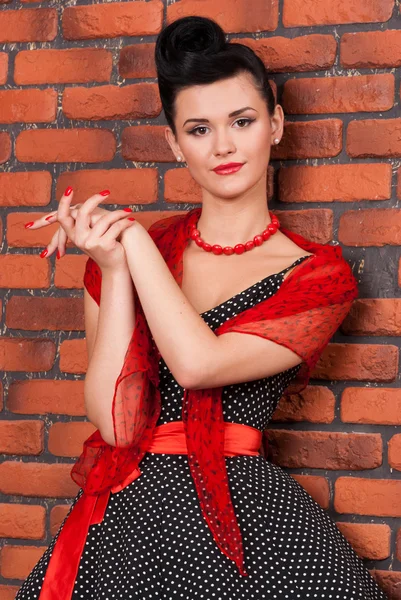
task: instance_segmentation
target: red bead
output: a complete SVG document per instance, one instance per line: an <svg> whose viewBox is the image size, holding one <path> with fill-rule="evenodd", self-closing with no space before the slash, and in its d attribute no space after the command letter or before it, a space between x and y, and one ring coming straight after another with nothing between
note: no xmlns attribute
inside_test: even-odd
<svg viewBox="0 0 401 600"><path fill-rule="evenodd" d="M194 239L195 239L195 238L200 236L200 232L196 229L194 229L191 233L191 238Z"/></svg>
<svg viewBox="0 0 401 600"><path fill-rule="evenodd" d="M256 235L253 239L254 242L256 246L258 246L262 245L263 241L264 241L262 235Z"/></svg>
<svg viewBox="0 0 401 600"><path fill-rule="evenodd" d="M203 246L203 249L207 252L211 252L212 250L212 246L209 244L205 242L204 241L202 248Z"/></svg>
<svg viewBox="0 0 401 600"><path fill-rule="evenodd" d="M234 252L234 248L230 246L227 246L223 248L223 250L224 254L228 255L232 255Z"/></svg>
<svg viewBox="0 0 401 600"><path fill-rule="evenodd" d="M266 229L262 232L262 236L264 240L265 241L266 241L270 238L271 234L271 232Z"/></svg>
<svg viewBox="0 0 401 600"><path fill-rule="evenodd" d="M255 246L253 241L249 241L245 244L245 248L247 252L248 251L254 248Z"/></svg>
<svg viewBox="0 0 401 600"><path fill-rule="evenodd" d="M275 233L277 231L277 227L273 224L272 223L267 226L267 230L271 233Z"/></svg>
<svg viewBox="0 0 401 600"><path fill-rule="evenodd" d="M245 246L242 244L237 244L234 248L235 253L239 255L245 252Z"/></svg>
<svg viewBox="0 0 401 600"><path fill-rule="evenodd" d="M223 250L223 248L219 245L213 245L212 247L212 251L215 255L219 255L222 254Z"/></svg>
<svg viewBox="0 0 401 600"><path fill-rule="evenodd" d="M203 245L203 241L198 235L194 240L196 244L200 247L204 246Z"/></svg>

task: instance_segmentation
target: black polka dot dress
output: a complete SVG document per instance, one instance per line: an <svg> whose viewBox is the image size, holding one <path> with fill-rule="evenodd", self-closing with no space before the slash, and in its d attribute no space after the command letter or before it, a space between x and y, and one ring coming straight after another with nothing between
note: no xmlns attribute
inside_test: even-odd
<svg viewBox="0 0 401 600"><path fill-rule="evenodd" d="M291 475L262 456L243 455L225 458L232 500L242 534L247 577L240 575L235 564L219 550L202 515L186 455L147 453L140 463L142 474L124 489L111 495L103 522L90 526L72 596L73 600L185 600L247 600L264 599L375 600L387 598L352 547L329 516ZM287 384L297 374L298 366L274 376L250 382L224 386L222 396L224 420L249 425L262 430L266 428ZM301 257L287 269L261 280L235 296L200 315L213 330L234 315L265 299L277 291L287 271L307 257ZM181 419L183 391L161 358L159 364L162 409L157 425ZM37 600L50 557L64 520L49 546L20 588L15 600ZM83 494L80 489L72 504Z"/></svg>

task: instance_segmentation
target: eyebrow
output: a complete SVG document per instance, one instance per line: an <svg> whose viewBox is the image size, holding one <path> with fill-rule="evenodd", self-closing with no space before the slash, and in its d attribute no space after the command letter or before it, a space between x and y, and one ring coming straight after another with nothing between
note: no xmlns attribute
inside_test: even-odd
<svg viewBox="0 0 401 600"><path fill-rule="evenodd" d="M229 118L232 117L236 116L240 114L246 110L252 110L256 112L257 112L256 109L255 109L251 107L247 106L232 112L228 115ZM189 122L206 123L210 122L209 121L209 120L205 118L191 118L193 119L188 119L184 122L183 127Z"/></svg>

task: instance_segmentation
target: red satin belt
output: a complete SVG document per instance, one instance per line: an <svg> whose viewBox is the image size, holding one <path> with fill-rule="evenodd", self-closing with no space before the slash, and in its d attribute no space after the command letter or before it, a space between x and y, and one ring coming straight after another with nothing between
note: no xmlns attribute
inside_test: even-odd
<svg viewBox="0 0 401 600"><path fill-rule="evenodd" d="M99 495L89 495L84 492L74 506L60 531L51 556L38 600L71 600L82 554L90 525L98 524L102 522L108 503L110 494L120 491L142 474L138 467L120 484ZM262 432L254 427L238 423L224 422L225 432L224 452L225 456L248 455L259 455L262 442ZM188 454L183 421L174 421L155 427L153 440L147 452L156 453Z"/></svg>

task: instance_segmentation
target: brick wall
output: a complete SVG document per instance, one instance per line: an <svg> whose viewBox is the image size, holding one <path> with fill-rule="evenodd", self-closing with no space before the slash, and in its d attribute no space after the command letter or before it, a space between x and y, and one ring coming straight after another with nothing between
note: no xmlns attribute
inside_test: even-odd
<svg viewBox="0 0 401 600"><path fill-rule="evenodd" d="M78 489L68 474L85 440L95 428L84 418L83 381L87 363L84 335L82 280L85 256L68 243L68 254L59 261L38 256L57 228L53 225L32 232L23 224L53 210L67 185L74 186L76 203L107 187L111 209L131 205L145 227L163 216L199 206L200 192L184 167L177 164L165 138L153 56L155 39L163 23L191 13L216 18L232 39L249 45L259 54L270 71L272 86L286 114L285 132L279 147L272 147L268 190L269 204L284 225L318 242L340 242L359 282L360 296L319 362L310 385L302 395L281 402L266 433L270 459L288 470L331 515L391 598L401 598L401 432L401 394L399 374L399 337L401 333L401 273L398 247L401 242L401 144L400 91L401 44L400 7L396 0L336 0L237 0L234 11L232 0L122 1L43 2L0 0L0 283L1 329L0 350L2 374L0 416L0 599L10 600L51 540Z"/></svg>

